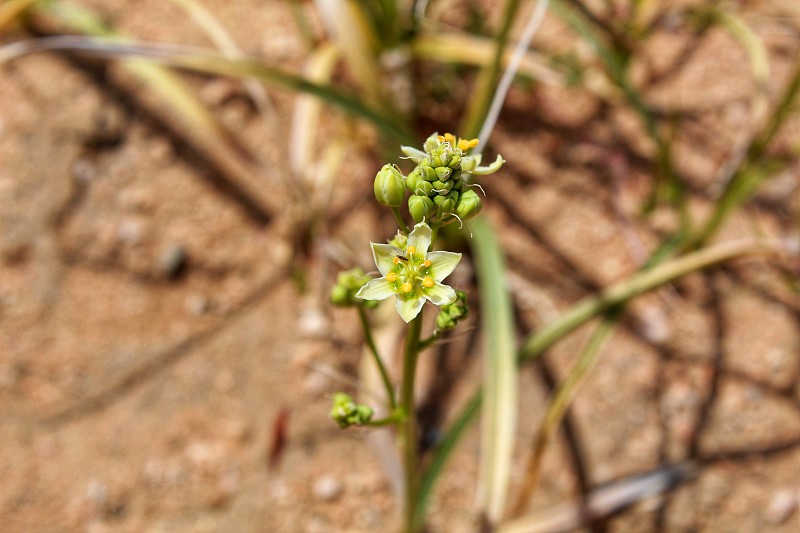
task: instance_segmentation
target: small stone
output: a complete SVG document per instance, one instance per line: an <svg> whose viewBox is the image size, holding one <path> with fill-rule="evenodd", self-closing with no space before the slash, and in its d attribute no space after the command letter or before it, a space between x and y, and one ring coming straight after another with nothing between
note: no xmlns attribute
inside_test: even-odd
<svg viewBox="0 0 800 533"><path fill-rule="evenodd" d="M340 482L334 477L329 475L325 475L314 481L312 488L313 495L317 499L324 502L332 502L338 499L344 490Z"/></svg>
<svg viewBox="0 0 800 533"><path fill-rule="evenodd" d="M197 293L190 295L186 298L185 305L186 310L191 314L197 316L201 316L207 313L210 308L210 300L206 295Z"/></svg>
<svg viewBox="0 0 800 533"><path fill-rule="evenodd" d="M185 270L188 263L188 254L185 248L179 244L170 244L165 247L159 256L157 264L158 272L162 275L173 279L179 277Z"/></svg>
<svg viewBox="0 0 800 533"><path fill-rule="evenodd" d="M304 391L315 397L320 397L329 390L331 383L331 378L321 372L313 371L305 378L303 385Z"/></svg>
<svg viewBox="0 0 800 533"><path fill-rule="evenodd" d="M134 245L141 242L143 234L143 222L135 218L123 218L118 224L116 230L116 236L117 240L126 245Z"/></svg>
<svg viewBox="0 0 800 533"><path fill-rule="evenodd" d="M86 185L95 178L97 174L97 169L94 163L88 159L84 158L80 158L75 161L70 169L73 179L80 184Z"/></svg>
<svg viewBox="0 0 800 533"><path fill-rule="evenodd" d="M302 313L299 319L298 327L302 335L316 338L324 336L328 332L329 322L327 316L318 307L307 307Z"/></svg>
<svg viewBox="0 0 800 533"><path fill-rule="evenodd" d="M772 496L765 512L765 518L768 523L775 525L781 524L787 521L798 508L798 495L797 491L787 489L783 489L775 492Z"/></svg>

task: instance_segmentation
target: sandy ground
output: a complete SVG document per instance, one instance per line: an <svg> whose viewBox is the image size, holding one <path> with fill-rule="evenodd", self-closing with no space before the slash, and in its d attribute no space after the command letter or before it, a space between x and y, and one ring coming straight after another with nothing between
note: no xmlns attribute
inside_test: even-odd
<svg viewBox="0 0 800 533"><path fill-rule="evenodd" d="M189 148L167 114L122 68L42 54L3 67L0 79L0 414L0 530L11 532L366 532L388 530L397 525L392 486L375 451L387 449L370 431L339 431L327 417L332 392L352 389L362 353L358 320L350 311L331 309L324 297L339 267L354 263L371 270L367 241L384 239L392 230L391 216L370 206L371 179L381 162L360 144L348 153L347 167L312 228L298 236L285 217L220 181L213 155ZM542 482L531 509L544 509L614 480L691 460L698 475L662 497L650 498L589 529L596 531L794 532L800 528L800 359L800 302L776 264L754 257L705 274L695 274L633 302L570 411L564 430L546 456ZM485 183L487 212L508 255L509 277L523 332L548 323L579 299L629 275L676 220L668 211L640 217L640 207L651 186L651 148L631 113L603 106L581 90L520 86L513 92L489 151L501 150L508 165ZM748 101L753 93L746 56L722 31L712 31L685 65L652 85L647 100L660 111L690 110L676 141L676 166L692 188L695 215L707 214L718 170L751 129ZM291 204L286 156L292 94L272 91L273 113L258 114L235 81L188 77L204 101L271 168L259 183L269 205ZM296 69L305 53L285 2L206 2L247 53ZM429 432L442 427L479 381L480 338L473 332L424 356L420 392ZM721 229L717 241L761 235L797 238L797 166L779 176ZM517 485L554 379L564 375L592 331L583 327L522 373ZM432 504L431 531L474 531L478 436L473 428L442 479ZM202 33L168 2L86 2L125 32L147 40L207 45ZM774 75L769 94L778 96L799 39L756 10L747 19L767 44ZM653 41L640 75L664 70L684 38L667 32ZM453 277L459 287L471 288L471 264L467 259ZM390 343L397 324L389 314L380 318ZM784 144L800 136L795 120L781 138ZM280 455L270 460L278 432L287 439ZM558 43L555 20L542 37Z"/></svg>

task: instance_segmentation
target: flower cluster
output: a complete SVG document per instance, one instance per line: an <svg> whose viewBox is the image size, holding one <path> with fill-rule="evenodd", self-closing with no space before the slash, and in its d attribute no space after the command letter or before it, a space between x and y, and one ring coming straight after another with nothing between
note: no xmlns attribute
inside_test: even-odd
<svg viewBox="0 0 800 533"><path fill-rule="evenodd" d="M334 305L343 307L359 305L364 302L360 302L355 299L356 293L370 280L370 276L364 273L361 268L356 267L350 270L342 272L338 274L337 281L331 291L331 301ZM370 307L374 307L378 302L365 302Z"/></svg>
<svg viewBox="0 0 800 533"><path fill-rule="evenodd" d="M373 409L365 405L357 404L350 395L339 392L334 395L333 402L333 406L330 415L333 420L342 428L346 428L352 426L359 426L367 424L371 421L374 413Z"/></svg>
<svg viewBox="0 0 800 533"><path fill-rule="evenodd" d="M477 139L461 139L447 133L443 135L433 134L424 142L423 151L407 146L400 147L404 154L416 164L415 168L405 177L396 166L386 165L377 173L374 185L374 192L379 203L396 208L401 205L405 197L406 190L410 192L407 203L410 214L415 222L438 222L451 215L464 220L476 215L481 210L481 198L465 181L469 174L483 175L495 172L505 163L500 155L490 166L480 166L481 155L469 155L470 151L479 144Z"/></svg>

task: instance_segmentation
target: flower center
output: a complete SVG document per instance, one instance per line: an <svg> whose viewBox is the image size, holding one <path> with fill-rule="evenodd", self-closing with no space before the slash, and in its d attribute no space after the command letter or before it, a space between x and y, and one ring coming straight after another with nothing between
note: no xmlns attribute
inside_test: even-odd
<svg viewBox="0 0 800 533"><path fill-rule="evenodd" d="M385 276L386 280L392 284L393 289L396 294L406 295L410 297L417 297L421 292L434 286L435 282L430 272L431 262L427 260L420 254L418 254L414 246L408 246L405 251L405 255L400 255L393 258L393 267Z"/></svg>

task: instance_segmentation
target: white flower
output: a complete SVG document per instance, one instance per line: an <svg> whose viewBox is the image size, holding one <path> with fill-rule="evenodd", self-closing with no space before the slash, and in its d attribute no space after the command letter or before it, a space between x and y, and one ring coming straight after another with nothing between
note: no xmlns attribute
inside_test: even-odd
<svg viewBox="0 0 800 533"><path fill-rule="evenodd" d="M453 288L441 283L455 268L461 258L461 253L436 251L427 252L431 242L432 230L425 222L416 225L408 237L405 249L389 244L371 243L375 262L383 277L372 280L359 290L355 297L366 300L382 300L392 296L396 297L397 311L407 324L419 314L426 299L437 306L453 303L456 299L456 294Z"/></svg>

